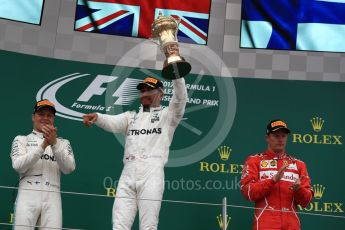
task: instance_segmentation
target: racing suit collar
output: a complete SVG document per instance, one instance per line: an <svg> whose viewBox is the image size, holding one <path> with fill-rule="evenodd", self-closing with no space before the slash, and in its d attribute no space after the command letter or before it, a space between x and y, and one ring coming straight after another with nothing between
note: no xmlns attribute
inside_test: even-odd
<svg viewBox="0 0 345 230"><path fill-rule="evenodd" d="M286 152L277 154L270 150L266 150L265 153L269 158L275 158L282 159L289 156L288 155Z"/></svg>
<svg viewBox="0 0 345 230"><path fill-rule="evenodd" d="M33 130L32 133L33 134L37 136L42 139L43 139L43 133L40 132L36 130Z"/></svg>

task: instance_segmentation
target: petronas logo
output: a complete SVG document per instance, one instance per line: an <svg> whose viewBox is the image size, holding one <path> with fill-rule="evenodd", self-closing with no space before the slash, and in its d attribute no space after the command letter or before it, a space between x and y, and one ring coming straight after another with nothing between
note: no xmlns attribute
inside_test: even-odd
<svg viewBox="0 0 345 230"><path fill-rule="evenodd" d="M222 214L218 215L217 218L218 224L220 229L223 229L224 225L223 218ZM229 217L228 214L226 219L227 221L227 225L228 227L231 220L231 217Z"/></svg>
<svg viewBox="0 0 345 230"><path fill-rule="evenodd" d="M326 188L322 185L318 184L314 184L313 186L314 194L315 199L321 199L324 193L325 189Z"/></svg>
<svg viewBox="0 0 345 230"><path fill-rule="evenodd" d="M324 120L322 118L318 117L313 117L310 121L312 125L314 131L316 132L320 132L322 129L324 122Z"/></svg>
<svg viewBox="0 0 345 230"><path fill-rule="evenodd" d="M233 150L229 148L231 147L225 146L220 146L218 149L218 150L221 160L226 161L229 159L231 151Z"/></svg>

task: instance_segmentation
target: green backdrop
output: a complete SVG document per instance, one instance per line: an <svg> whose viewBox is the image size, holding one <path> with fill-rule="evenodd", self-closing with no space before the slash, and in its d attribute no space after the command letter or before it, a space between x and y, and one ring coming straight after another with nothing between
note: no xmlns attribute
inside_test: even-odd
<svg viewBox="0 0 345 230"><path fill-rule="evenodd" d="M239 182L244 161L248 155L264 151L266 147L265 138L265 127L269 120L279 118L286 120L292 131L288 145L288 152L306 162L317 196L307 208L301 211L300 218L304 229L345 229L345 196L344 192L345 181L342 177L345 158L344 146L345 126L345 110L343 101L345 97L345 83L300 81L265 80L242 78L225 78L192 74L186 77L189 95L185 118L176 131L171 150L169 162L165 170L166 178L164 198L160 214L159 229L194 229L211 230L221 229L217 219L223 210L220 205L223 197L227 197L229 205L252 207L253 204L243 199L239 189ZM11 166L10 149L13 138L17 135L31 133L31 112L35 100L45 97L56 101L59 113L56 119L59 135L70 140L75 154L77 169L72 175L62 176L62 191L92 194L92 195L62 194L63 206L64 227L84 229L111 229L111 213L113 202L113 195L122 169L123 137L106 132L98 128L85 128L79 120L81 114L95 111L113 114L139 107L134 85L138 79L142 79L148 74L159 74L158 70L150 70L58 60L1 51L0 55L1 95L1 118L2 126L0 152L0 223L0 229L12 229L2 224L11 222L13 207L13 190L4 187L17 185L18 176ZM227 211L230 217L229 230L251 229L253 209L230 206ZM171 91L171 84L164 82L166 86L166 95L162 105L167 105ZM323 122L322 127L313 126L311 120ZM173 201L199 202L203 204L171 202ZM132 229L138 229L137 219ZM328 217L323 215L341 216L342 218Z"/></svg>

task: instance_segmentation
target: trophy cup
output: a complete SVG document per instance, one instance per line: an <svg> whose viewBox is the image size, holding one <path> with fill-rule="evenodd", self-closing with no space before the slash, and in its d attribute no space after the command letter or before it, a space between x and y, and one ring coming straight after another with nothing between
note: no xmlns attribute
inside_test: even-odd
<svg viewBox="0 0 345 230"><path fill-rule="evenodd" d="M179 52L179 48L178 44L177 37L178 26L181 20L180 19L176 20L173 16L164 16L160 13L157 19L153 22L151 26L151 30L153 41L159 45L161 50L165 54L166 58L163 65L162 76L169 80L181 78L188 74L191 70L191 66L184 58L180 56Z"/></svg>

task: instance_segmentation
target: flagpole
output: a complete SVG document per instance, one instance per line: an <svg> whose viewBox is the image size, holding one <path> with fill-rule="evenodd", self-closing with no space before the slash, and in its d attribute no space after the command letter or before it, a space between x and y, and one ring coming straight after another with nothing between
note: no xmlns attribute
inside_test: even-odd
<svg viewBox="0 0 345 230"><path fill-rule="evenodd" d="M223 230L226 230L227 228L227 199L225 196L223 199L222 205L223 203L222 208L223 206Z"/></svg>

